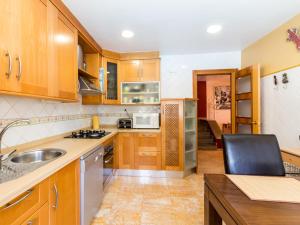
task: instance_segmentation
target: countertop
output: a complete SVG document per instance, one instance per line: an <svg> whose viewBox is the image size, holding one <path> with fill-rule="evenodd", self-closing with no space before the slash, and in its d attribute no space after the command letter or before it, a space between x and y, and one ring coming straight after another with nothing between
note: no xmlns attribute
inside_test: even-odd
<svg viewBox="0 0 300 225"><path fill-rule="evenodd" d="M291 155L299 156L300 158L300 149L298 148L299 149L295 148L284 148L280 150L286 153L293 154Z"/></svg>
<svg viewBox="0 0 300 225"><path fill-rule="evenodd" d="M91 150L100 145L114 136L119 132L116 130L108 130L112 133L100 139L67 139L61 138L55 141L48 142L44 144L36 146L32 149L39 148L58 148L66 150L67 153L63 156L54 160L51 162L23 176L11 181L5 182L0 185L0 207L4 205L28 189L29 189L39 183L59 170L86 153Z"/></svg>
<svg viewBox="0 0 300 225"><path fill-rule="evenodd" d="M23 176L13 180L0 184L0 207L4 205L27 190L39 183L59 170L86 153L113 137L120 132L161 132L161 129L118 129L113 127L104 126L100 128L112 133L100 139L65 139L61 137L55 140L49 141L43 144L38 145L33 148L29 148L26 150L30 150L40 148L58 148L66 150L67 153L63 156L54 160L51 162Z"/></svg>

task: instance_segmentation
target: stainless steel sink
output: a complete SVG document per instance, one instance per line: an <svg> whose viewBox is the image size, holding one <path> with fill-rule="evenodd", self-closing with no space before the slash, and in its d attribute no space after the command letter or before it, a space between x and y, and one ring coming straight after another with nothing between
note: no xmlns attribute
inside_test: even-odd
<svg viewBox="0 0 300 225"><path fill-rule="evenodd" d="M55 159L64 155L65 153L66 155L66 151L61 149L55 149L50 148L46 149L38 149L26 152L22 152L14 155L10 160L11 162L16 163L21 163L25 164L30 163L35 163L49 161Z"/></svg>

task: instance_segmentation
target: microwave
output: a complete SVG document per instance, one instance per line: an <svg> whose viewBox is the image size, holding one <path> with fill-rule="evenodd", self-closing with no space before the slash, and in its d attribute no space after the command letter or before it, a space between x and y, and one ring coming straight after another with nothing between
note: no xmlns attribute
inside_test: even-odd
<svg viewBox="0 0 300 225"><path fill-rule="evenodd" d="M159 113L133 113L133 128L144 128L149 129L154 128L159 128Z"/></svg>

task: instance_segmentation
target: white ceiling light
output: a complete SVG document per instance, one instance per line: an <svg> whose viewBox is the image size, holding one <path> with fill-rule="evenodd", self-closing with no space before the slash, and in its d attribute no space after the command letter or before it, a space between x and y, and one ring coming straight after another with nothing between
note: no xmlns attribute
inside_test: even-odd
<svg viewBox="0 0 300 225"><path fill-rule="evenodd" d="M122 37L127 38L131 38L135 35L134 34L132 31L128 30L125 30L123 31L122 32Z"/></svg>
<svg viewBox="0 0 300 225"><path fill-rule="evenodd" d="M222 30L222 26L220 25L215 24L217 25L212 25L207 28L207 32L211 34L214 34L220 32Z"/></svg>

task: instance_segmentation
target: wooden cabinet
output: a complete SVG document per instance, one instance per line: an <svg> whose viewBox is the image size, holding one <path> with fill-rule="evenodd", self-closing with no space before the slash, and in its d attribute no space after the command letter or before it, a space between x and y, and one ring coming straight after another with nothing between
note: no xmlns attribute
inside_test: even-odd
<svg viewBox="0 0 300 225"><path fill-rule="evenodd" d="M0 63L1 91L9 93L20 93L28 95L34 95L47 96L48 92L47 63L47 0L5 0L0 3L1 10L0 23L1 38L0 39L1 44Z"/></svg>
<svg viewBox="0 0 300 225"><path fill-rule="evenodd" d="M133 169L134 167L134 133L119 133L118 136L118 154L119 168L122 169Z"/></svg>
<svg viewBox="0 0 300 225"><path fill-rule="evenodd" d="M20 224L24 221L29 217L48 201L49 185L49 181L47 178L46 180L28 190L7 204L0 208L0 217L1 225L15 225Z"/></svg>
<svg viewBox="0 0 300 225"><path fill-rule="evenodd" d="M16 38L20 39L17 44L17 50L14 56L15 71L11 78L19 82L20 87L19 92L26 94L44 96L48 96L48 83L47 52L47 0L21 0L17 1L19 16L18 26L15 27L18 29L18 34Z"/></svg>
<svg viewBox="0 0 300 225"><path fill-rule="evenodd" d="M15 9L17 0L2 0L0 3L1 12L0 15L0 34L1 32L0 39L0 89L5 91L16 90L18 89L18 82L16 82L15 75L13 78L12 71L12 65L13 57L16 51L16 43L17 39L11 37L16 37L18 31L15 29L16 23L15 17L16 19L19 13Z"/></svg>
<svg viewBox="0 0 300 225"><path fill-rule="evenodd" d="M121 81L124 82L133 82L140 81L140 60L129 60L127 61L121 61L120 66L121 64Z"/></svg>
<svg viewBox="0 0 300 225"><path fill-rule="evenodd" d="M49 0L3 0L0 4L1 9L0 22L0 29L1 33L0 42L0 91L7 94L22 95L27 96L77 101L77 30Z"/></svg>
<svg viewBox="0 0 300 225"><path fill-rule="evenodd" d="M24 225L49 225L49 206L48 204L44 204L44 206L36 212L29 218L23 223L21 224Z"/></svg>
<svg viewBox="0 0 300 225"><path fill-rule="evenodd" d="M145 59L143 60L129 60L121 61L121 81L124 82L132 82L151 81L159 81L160 79L160 60L158 59Z"/></svg>
<svg viewBox="0 0 300 225"><path fill-rule="evenodd" d="M129 132L127 133L119 133L118 140L118 158L117 156L118 164L119 169L133 169L156 170L161 170L161 133L153 132L143 132L139 133Z"/></svg>
<svg viewBox="0 0 300 225"><path fill-rule="evenodd" d="M106 104L120 104L120 87L119 68L119 61L117 60L107 58L103 58L104 75L104 94L103 103Z"/></svg>
<svg viewBox="0 0 300 225"><path fill-rule="evenodd" d="M182 170L183 168L183 108L183 101L173 99L175 100L166 100L162 101L161 108L161 113L162 145L162 169L167 170Z"/></svg>
<svg viewBox="0 0 300 225"><path fill-rule="evenodd" d="M151 59L147 60L141 60L141 81L160 81L160 60L158 59Z"/></svg>
<svg viewBox="0 0 300 225"><path fill-rule="evenodd" d="M156 170L160 170L161 168L161 134L159 133L150 133L147 132L143 133L139 133L135 134L134 142L135 144L135 148L134 167L135 169Z"/></svg>
<svg viewBox="0 0 300 225"><path fill-rule="evenodd" d="M161 110L162 147L162 169L169 170L184 171L184 176L196 171L197 163L197 100L193 99L168 99L162 101Z"/></svg>
<svg viewBox="0 0 300 225"><path fill-rule="evenodd" d="M50 177L50 197L49 201L50 207L50 224L53 225L67 225L65 224L79 225L80 221L79 206L80 186L79 181L80 177L79 164L79 160L78 160L71 163Z"/></svg>
<svg viewBox="0 0 300 225"><path fill-rule="evenodd" d="M77 85L78 79L77 56L77 31L74 27L58 10L51 2L48 2L48 34L49 38L48 47L48 55L49 61L48 65L49 77L49 95L57 98L71 100L77 100Z"/></svg>

